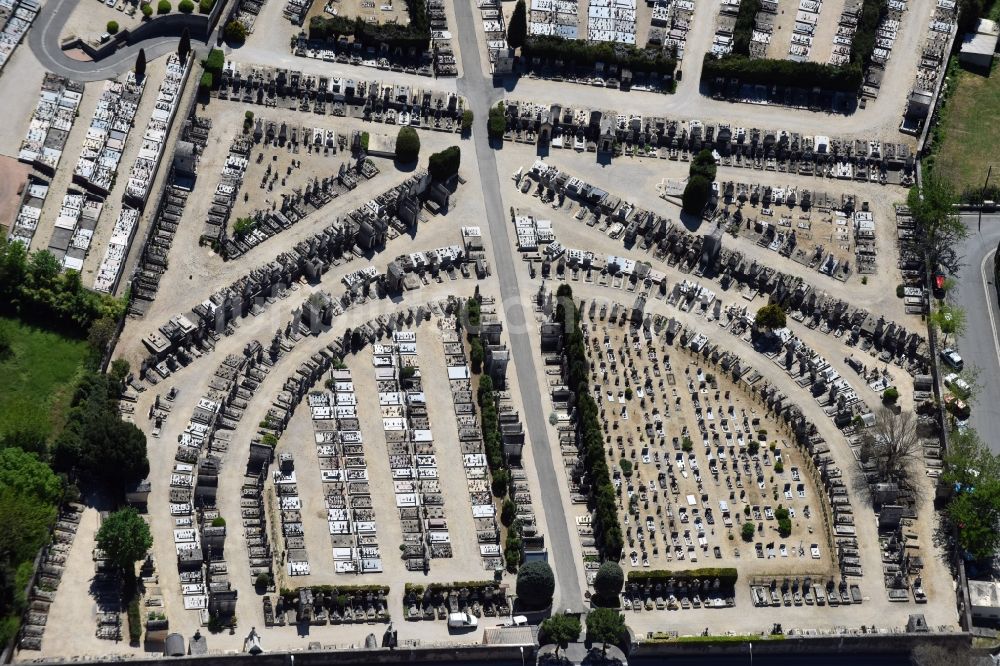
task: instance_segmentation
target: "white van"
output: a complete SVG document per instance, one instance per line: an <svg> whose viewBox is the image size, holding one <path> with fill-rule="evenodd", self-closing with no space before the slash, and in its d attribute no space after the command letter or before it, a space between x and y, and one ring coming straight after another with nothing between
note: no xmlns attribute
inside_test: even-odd
<svg viewBox="0 0 1000 666"><path fill-rule="evenodd" d="M448 628L475 628L478 624L478 619L467 613L458 612L460 613L450 613L448 617Z"/></svg>

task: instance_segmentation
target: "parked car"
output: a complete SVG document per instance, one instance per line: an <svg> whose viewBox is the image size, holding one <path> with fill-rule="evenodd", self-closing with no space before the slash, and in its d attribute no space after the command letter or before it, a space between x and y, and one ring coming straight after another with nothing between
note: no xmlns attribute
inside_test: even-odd
<svg viewBox="0 0 1000 666"><path fill-rule="evenodd" d="M961 357L953 348L946 348L940 352L941 359L949 366L955 370L960 371L963 369L964 365L963 359Z"/></svg>
<svg viewBox="0 0 1000 666"><path fill-rule="evenodd" d="M450 613L448 617L448 627L453 629L474 628L478 625L478 619L467 613L460 612L458 613Z"/></svg>
<svg viewBox="0 0 1000 666"><path fill-rule="evenodd" d="M947 387L956 393L961 397L967 397L971 391L971 386L965 380L955 373L950 373L944 377L944 382Z"/></svg>

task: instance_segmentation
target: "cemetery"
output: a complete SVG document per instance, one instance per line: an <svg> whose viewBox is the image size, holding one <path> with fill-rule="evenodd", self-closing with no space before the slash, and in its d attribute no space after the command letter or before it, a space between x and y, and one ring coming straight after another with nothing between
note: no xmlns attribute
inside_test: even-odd
<svg viewBox="0 0 1000 666"><path fill-rule="evenodd" d="M71 342L2 318L0 349L0 458L35 445L60 497L46 504L49 541L37 554L17 628L15 662L266 655L264 659L418 660L426 654L529 662L549 650L580 662L566 613L586 622L587 659L619 649L675 649L682 642L776 643L805 637L853 644L863 632L909 643L963 627L963 591L948 568L971 563L940 544L949 524L934 507L936 483L964 498L976 490L953 482L941 426L972 391L976 373L938 372L942 348L920 224L928 213L905 189L928 178L923 130L932 118L959 13L952 0L526 0L523 37L519 9L498 0L238 0L223 8L218 43L204 60L203 36L179 32L214 3L92 5L93 0L0 0L0 72L25 59L22 109L4 144L21 180L5 194L4 307L80 334ZM154 42L130 27L88 60L75 33L91 35L110 14L146 24L151 13L166 14ZM130 553L106 537L125 506L134 520ZM703 202L685 192L698 175L708 182ZM29 255L18 273L19 244L53 255Z"/></svg>

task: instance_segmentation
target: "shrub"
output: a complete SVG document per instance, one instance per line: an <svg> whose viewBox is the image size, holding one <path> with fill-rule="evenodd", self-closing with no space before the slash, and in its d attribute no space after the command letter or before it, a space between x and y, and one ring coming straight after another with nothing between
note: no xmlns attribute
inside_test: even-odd
<svg viewBox="0 0 1000 666"><path fill-rule="evenodd" d="M229 43L236 44L243 43L247 37L247 30L245 25L241 21L233 20L227 23L224 28L223 33L224 40Z"/></svg>
<svg viewBox="0 0 1000 666"><path fill-rule="evenodd" d="M148 18L152 15L153 11L151 4L147 2L141 5L141 11L144 17Z"/></svg>
<svg viewBox="0 0 1000 666"><path fill-rule="evenodd" d="M220 75L225 64L225 55L223 50L219 49L212 49L202 64L205 70L211 72L215 77Z"/></svg>
<svg viewBox="0 0 1000 666"><path fill-rule="evenodd" d="M159 0L157 6L157 13L161 15L166 14L170 12L172 8L171 3L167 0Z"/></svg>
<svg viewBox="0 0 1000 666"><path fill-rule="evenodd" d="M741 536L744 541L749 542L753 539L755 532L755 528L752 522L745 522L741 529ZM749 505L747 508L749 509Z"/></svg>
<svg viewBox="0 0 1000 666"><path fill-rule="evenodd" d="M890 405L896 403L899 397L899 391L894 387L888 387L883 391L882 398L883 402Z"/></svg>
<svg viewBox="0 0 1000 666"><path fill-rule="evenodd" d="M226 523L225 519L220 516L213 519L211 525L213 527L225 527Z"/></svg>
<svg viewBox="0 0 1000 666"><path fill-rule="evenodd" d="M508 24L507 37L508 46L515 49L522 47L525 43L527 36L527 12L524 0L518 0L516 4Z"/></svg>
<svg viewBox="0 0 1000 666"><path fill-rule="evenodd" d="M112 20L107 22L106 26L106 30L109 34L114 35L119 32L119 25L116 21Z"/></svg>
<svg viewBox="0 0 1000 666"><path fill-rule="evenodd" d="M467 109L463 111L461 124L462 134L468 134L472 129L474 118L473 111Z"/></svg>
<svg viewBox="0 0 1000 666"><path fill-rule="evenodd" d="M458 173L461 160L461 152L459 146L453 146L440 152L432 154L429 158L428 163L428 171L434 180L439 182L447 180Z"/></svg>
<svg viewBox="0 0 1000 666"><path fill-rule="evenodd" d="M503 497L507 494L507 490L510 483L510 473L505 469L497 469L492 472L491 477L491 489L495 497Z"/></svg>
<svg viewBox="0 0 1000 666"><path fill-rule="evenodd" d="M625 477L631 477L633 473L633 465L631 461L627 459L622 458L619 463L622 472Z"/></svg>
<svg viewBox="0 0 1000 666"><path fill-rule="evenodd" d="M628 400L632 400L633 396L633 392L631 388L626 388L624 392L625 399Z"/></svg>
<svg viewBox="0 0 1000 666"><path fill-rule="evenodd" d="M536 561L527 564L518 571L516 583L516 593L518 601L527 610L538 610L548 607L551 603L555 588L554 574L547 563L540 561Z"/></svg>
<svg viewBox="0 0 1000 666"><path fill-rule="evenodd" d="M502 505L501 512L501 523L506 527L511 525L516 515L516 505L510 497L506 497Z"/></svg>
<svg viewBox="0 0 1000 666"><path fill-rule="evenodd" d="M781 306L776 303L771 303L760 308L755 316L754 323L756 327L772 330L784 328L786 324L786 315Z"/></svg>
<svg viewBox="0 0 1000 666"><path fill-rule="evenodd" d="M684 452L691 452L693 449L693 443L689 436L684 436L681 443L681 447Z"/></svg>
<svg viewBox="0 0 1000 666"><path fill-rule="evenodd" d="M273 581L273 578L271 574L267 572L262 572L257 575L255 582L256 587L261 588L269 588Z"/></svg>
<svg viewBox="0 0 1000 666"><path fill-rule="evenodd" d="M134 598L128 605L127 613L129 636L131 643L138 644L142 635L142 622L138 598Z"/></svg>
<svg viewBox="0 0 1000 666"><path fill-rule="evenodd" d="M192 13L194 9L194 4L192 0L181 0L178 4L178 10L183 13L188 14Z"/></svg>
<svg viewBox="0 0 1000 666"><path fill-rule="evenodd" d="M415 162L418 158L420 150L420 140L416 131L412 127L404 126L398 131L395 147L395 155L398 160L403 163L410 163Z"/></svg>
<svg viewBox="0 0 1000 666"><path fill-rule="evenodd" d="M199 12L202 14L209 14L212 10L215 4L215 0L199 0Z"/></svg>
<svg viewBox="0 0 1000 666"><path fill-rule="evenodd" d="M481 372L484 358L484 351L482 343L478 337L474 337L470 345L470 360L472 371L476 373Z"/></svg>
<svg viewBox="0 0 1000 666"><path fill-rule="evenodd" d="M598 604L611 606L618 606L617 600L623 588L625 580L623 570L616 562L606 561L599 568L595 577L594 586Z"/></svg>
<svg viewBox="0 0 1000 666"><path fill-rule="evenodd" d="M748 452L751 456L755 455L759 452L760 444L755 438L748 443Z"/></svg>
<svg viewBox="0 0 1000 666"><path fill-rule="evenodd" d="M497 140L502 139L506 129L506 119L504 103L502 101L490 109L488 119L488 135L490 139Z"/></svg>
<svg viewBox="0 0 1000 666"><path fill-rule="evenodd" d="M903 284L898 284L896 287L896 296L899 298L903 298L905 293L904 289L905 289Z"/></svg>
<svg viewBox="0 0 1000 666"><path fill-rule="evenodd" d="M784 469L782 460L780 459L779 459L775 462L774 467L774 471L779 474L783 473Z"/></svg>

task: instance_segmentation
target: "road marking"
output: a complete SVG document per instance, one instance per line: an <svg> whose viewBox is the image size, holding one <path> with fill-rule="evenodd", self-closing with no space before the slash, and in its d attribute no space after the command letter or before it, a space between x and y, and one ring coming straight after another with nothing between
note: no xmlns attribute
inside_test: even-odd
<svg viewBox="0 0 1000 666"><path fill-rule="evenodd" d="M987 260L996 254L997 250L995 249L985 255L982 261L980 270L986 299L986 307L988 312L992 330L995 350L997 357L998 367L1000 367L1000 342L998 339L997 327L990 298L990 294L989 285L986 276L985 269Z"/></svg>

